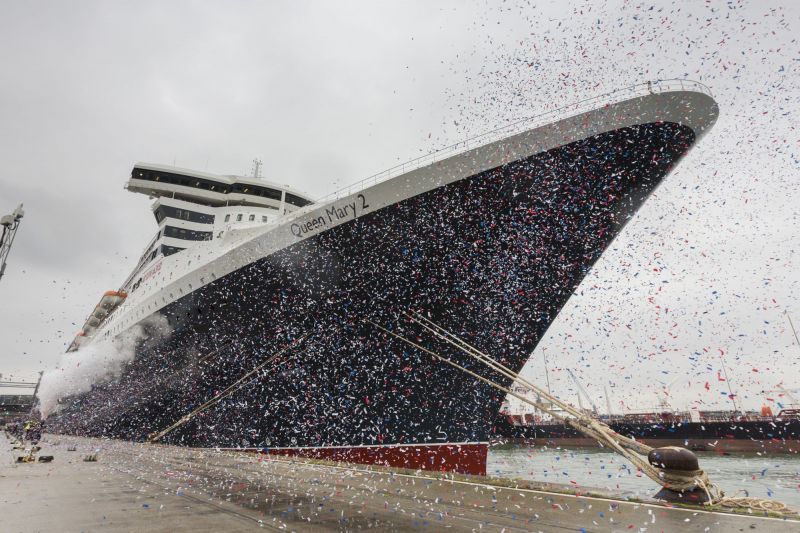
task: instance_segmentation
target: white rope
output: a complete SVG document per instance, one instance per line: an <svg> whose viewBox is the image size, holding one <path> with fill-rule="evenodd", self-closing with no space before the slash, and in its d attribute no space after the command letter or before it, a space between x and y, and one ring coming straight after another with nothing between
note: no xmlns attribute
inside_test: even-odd
<svg viewBox="0 0 800 533"><path fill-rule="evenodd" d="M459 338L454 334L437 325L419 313L414 312L414 316L404 313L409 318L434 334L512 380L519 382L549 401L574 417L579 424L600 434L607 433L622 446L644 455L649 454L652 448L631 438L618 434L605 424L588 416L583 412L564 402L527 380L504 365ZM570 419L553 410L545 410L548 414L565 423L570 423ZM526 398L526 402L540 410L539 403Z"/></svg>
<svg viewBox="0 0 800 533"><path fill-rule="evenodd" d="M510 379L526 386L573 417L564 416L546 405L523 396L448 359L419 344L381 326L369 320L366 321L384 332L442 361L539 410L548 414L616 451L628 459L641 471L664 488L679 492L702 489L708 497L707 506L716 504L728 508L745 508L784 513L793 513L786 505L780 502L755 498L740 498L726 497L723 492L711 483L707 475L703 470L685 471L656 468L636 453L647 454L654 448L619 434L603 423L592 418L548 393L511 370L507 367L417 312L412 311L413 315L408 313L402 313L410 320L484 365Z"/></svg>
<svg viewBox="0 0 800 533"><path fill-rule="evenodd" d="M246 374L234 383L221 392L192 411L165 429L159 432L151 434L148 438L149 442L154 443L160 440L175 429L183 425L188 422L201 412L214 405L235 392L251 376L265 366L275 360L291 348L301 343L309 335L306 334L291 343Z"/></svg>
<svg viewBox="0 0 800 533"><path fill-rule="evenodd" d="M373 322L368 320L369 323L398 339L454 367L459 369L497 389L541 410L570 425L578 431L591 437L613 449L627 458L638 468L656 482L663 485L663 481L659 475L659 471L650 465L639 456L622 447L612 436L604 431L600 423L591 420L580 414L570 406L567 406L570 411L579 415L583 419L564 417L539 402L534 401L496 383L424 347ZM515 379L513 374L506 367L478 351L473 352L465 348L461 348L455 342L451 342L468 355L510 378ZM561 405L567 405L556 399ZM681 488L686 485L682 483ZM612 431L615 436L618 435Z"/></svg>

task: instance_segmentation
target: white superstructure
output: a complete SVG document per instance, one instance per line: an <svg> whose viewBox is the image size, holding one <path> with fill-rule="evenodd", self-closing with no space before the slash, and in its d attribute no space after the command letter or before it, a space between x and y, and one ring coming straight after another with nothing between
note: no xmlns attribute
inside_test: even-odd
<svg viewBox="0 0 800 533"><path fill-rule="evenodd" d="M136 265L119 290L106 293L87 320L68 350L75 350L104 331L108 335L108 328L102 327L111 322L110 317L129 299L135 301L134 295L144 291L145 285L151 292L157 285L156 281L170 281L176 273L190 268L193 261L186 256L193 251L203 250L201 256L208 257L211 250L220 250L230 247L219 241L228 235L273 225L286 215L312 203L305 195L285 185L280 185L255 176L247 177L228 175L223 176L174 167L137 162L125 187L128 191L145 194L155 199L151 209L157 223L157 232L143 251Z"/></svg>

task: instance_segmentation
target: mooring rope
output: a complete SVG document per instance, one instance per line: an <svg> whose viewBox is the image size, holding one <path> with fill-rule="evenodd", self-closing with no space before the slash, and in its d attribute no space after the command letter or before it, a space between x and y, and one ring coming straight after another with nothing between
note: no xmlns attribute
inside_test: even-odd
<svg viewBox="0 0 800 533"><path fill-rule="evenodd" d="M511 379L519 382L528 387L542 397L571 415L580 423L599 433L610 431L621 445L642 454L648 454L652 448L631 438L619 434L615 432L605 424L585 415L585 413L564 402L520 376L504 365L428 319L419 313L412 311L414 316L403 313L410 319L467 354L476 358L491 368ZM571 420L566 417L562 417L557 411L546 410L544 411L562 421ZM531 403L537 408L541 404L528 399L527 403Z"/></svg>
<svg viewBox="0 0 800 533"><path fill-rule="evenodd" d="M510 379L518 381L575 418L563 417L559 412L549 409L545 412L585 434L614 449L627 457L642 471L658 483L663 484L663 480L659 470L653 467L637 455L630 454L628 450L644 455L649 454L652 448L644 444L619 434L603 423L587 416L581 411L551 395L512 371L507 367L459 338L452 333L437 325L420 314L415 312L413 317L406 313L408 318L460 349L464 352ZM539 409L541 404L524 397L525 402ZM673 479L673 483L677 483L679 479ZM688 479L683 483L689 483Z"/></svg>
<svg viewBox="0 0 800 533"><path fill-rule="evenodd" d="M163 387L165 383L173 382L180 378L182 372L191 367L201 364L218 353L224 348L230 345L234 341L230 341L223 344L195 362L188 363L179 369L175 370L165 378L158 378L148 387L138 394L138 397L147 397L151 391L159 387ZM121 409L116 412L115 417L119 418L139 406L139 401L126 396L116 403L110 403L96 410L85 424L89 425L99 416L111 409ZM132 402L125 406L120 405L126 400Z"/></svg>
<svg viewBox="0 0 800 533"><path fill-rule="evenodd" d="M655 467L641 457L651 452L653 448L616 432L605 424L588 416L583 412L564 402L512 371L504 365L419 313L402 313L409 319L478 362L512 380L522 384L572 417L566 416L544 404L521 395L401 335L367 319L367 322L385 333L430 355L435 358L468 374L500 391L516 398L540 411L548 414L624 456L642 472L664 488L678 492L691 491L699 488L705 492L708 499L705 505L717 505L727 508L753 509L781 513L794 513L786 505L778 501L744 497L728 497L710 481L707 474L702 470L685 471Z"/></svg>
<svg viewBox="0 0 800 533"><path fill-rule="evenodd" d="M657 470L638 456L625 449L616 441L598 427L596 421L588 420L584 416L582 420L578 420L562 416L555 411L540 403L527 398L444 357L412 341L373 322L368 320L369 323L392 336L430 355L435 358L468 374L507 394L515 397L521 401L545 412L573 427L578 431L589 436L610 447L630 460L634 465L659 484L664 484ZM505 373L500 364L490 358L491 363L466 350L462 349L467 354L501 373ZM686 490L690 487L695 488L695 484L691 483L675 490ZM569 410L574 411L570 405Z"/></svg>
<svg viewBox="0 0 800 533"><path fill-rule="evenodd" d="M215 405L225 398L237 391L240 387L248 378L268 364L272 362L292 348L297 346L305 340L309 334L305 334L291 343L246 374L238 380L218 394L178 420L167 428L159 432L151 434L148 438L149 442L153 443L157 442L174 430L193 419L198 414Z"/></svg>

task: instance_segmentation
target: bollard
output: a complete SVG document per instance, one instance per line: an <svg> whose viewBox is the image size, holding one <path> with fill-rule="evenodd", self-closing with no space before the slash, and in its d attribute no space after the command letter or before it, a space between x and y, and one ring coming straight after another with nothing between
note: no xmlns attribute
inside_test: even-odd
<svg viewBox="0 0 800 533"><path fill-rule="evenodd" d="M694 453L687 449L675 446L668 446L654 449L648 454L648 462L653 466L661 470L668 476L676 476L690 478L700 471L698 458ZM710 502L709 494L701 487L691 489L677 490L666 487L662 487L654 498L672 503L684 503L701 504Z"/></svg>

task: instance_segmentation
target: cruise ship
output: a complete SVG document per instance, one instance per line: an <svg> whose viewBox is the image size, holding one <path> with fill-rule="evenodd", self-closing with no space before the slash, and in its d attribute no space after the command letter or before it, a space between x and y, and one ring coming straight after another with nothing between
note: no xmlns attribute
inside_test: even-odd
<svg viewBox="0 0 800 533"><path fill-rule="evenodd" d="M135 355L118 375L83 392L62 398L46 423L55 432L203 447L230 448L276 454L476 474L485 473L487 450L505 396L493 386L388 334L400 329L424 346L427 341L402 319L410 311L418 312L519 373L551 323L597 259L665 177L713 125L719 110L708 88L693 81L673 80L647 83L591 99L509 125L383 172L321 200L255 176L218 175L155 164L135 163L125 189L153 198L154 235L132 272L118 289L105 293L68 349L72 351L121 339L136 329ZM509 378L481 367L439 344L436 351L500 386L510 386Z"/></svg>

